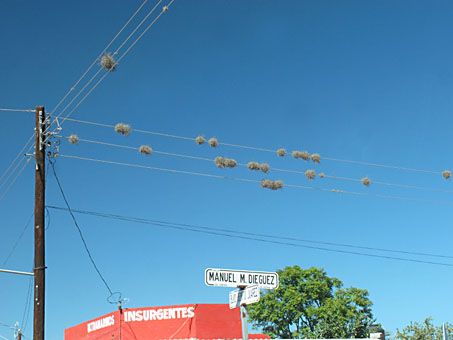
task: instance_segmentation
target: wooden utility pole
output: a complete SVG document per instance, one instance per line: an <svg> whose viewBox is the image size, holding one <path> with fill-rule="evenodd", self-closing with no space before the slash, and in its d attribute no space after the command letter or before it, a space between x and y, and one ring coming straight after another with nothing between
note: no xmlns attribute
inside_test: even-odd
<svg viewBox="0 0 453 340"><path fill-rule="evenodd" d="M17 340L22 340L22 335L21 330L18 330L17 336Z"/></svg>
<svg viewBox="0 0 453 340"><path fill-rule="evenodd" d="M36 106L35 157L36 164L35 169L35 208L34 213L35 217L34 226L34 240L35 244L34 267L34 319L33 340L44 340L45 304L45 227L44 223L45 219L45 157L46 131L46 125L45 110L43 106Z"/></svg>

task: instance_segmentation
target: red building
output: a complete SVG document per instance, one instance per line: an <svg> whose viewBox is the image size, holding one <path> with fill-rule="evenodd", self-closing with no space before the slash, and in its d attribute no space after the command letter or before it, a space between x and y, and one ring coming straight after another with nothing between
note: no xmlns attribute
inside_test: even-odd
<svg viewBox="0 0 453 340"><path fill-rule="evenodd" d="M72 327L65 329L64 336L65 340L136 340L205 339L242 339L240 312L239 308L230 309L228 304L190 304L186 305L122 309ZM270 339L265 334L249 334L249 339Z"/></svg>

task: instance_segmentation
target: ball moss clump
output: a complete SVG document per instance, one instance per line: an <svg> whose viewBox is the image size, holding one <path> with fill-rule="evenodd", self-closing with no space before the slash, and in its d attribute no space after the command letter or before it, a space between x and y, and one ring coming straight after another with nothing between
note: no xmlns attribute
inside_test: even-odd
<svg viewBox="0 0 453 340"><path fill-rule="evenodd" d="M217 167L222 168L233 168L237 166L237 162L233 159L231 159L220 157L216 157L214 161Z"/></svg>
<svg viewBox="0 0 453 340"><path fill-rule="evenodd" d="M195 139L197 143L197 144L201 145L205 143L205 138L203 136L199 136Z"/></svg>
<svg viewBox="0 0 453 340"><path fill-rule="evenodd" d="M311 180L315 179L316 175L316 172L313 170L308 170L305 172L305 176L310 180Z"/></svg>
<svg viewBox="0 0 453 340"><path fill-rule="evenodd" d="M367 177L365 177L361 179L361 183L365 186L369 186L371 183L370 179Z"/></svg>
<svg viewBox="0 0 453 340"><path fill-rule="evenodd" d="M250 161L247 165L248 169L253 170L260 170L260 164L256 162L251 161L251 163Z"/></svg>
<svg viewBox="0 0 453 340"><path fill-rule="evenodd" d="M115 132L116 132L126 136L131 132L131 126L127 124L121 123L119 123L114 126Z"/></svg>
<svg viewBox="0 0 453 340"><path fill-rule="evenodd" d="M317 154L313 154L311 155L311 159L314 163L318 163L319 164L321 159L320 154L319 154L315 153Z"/></svg>
<svg viewBox="0 0 453 340"><path fill-rule="evenodd" d="M213 137L214 138L210 138L208 142L210 146L215 148L216 147L220 144L219 143L217 139Z"/></svg>
<svg viewBox="0 0 453 340"><path fill-rule="evenodd" d="M68 141L72 144L77 144L79 141L80 140L78 136L74 134L73 134L68 137Z"/></svg>
<svg viewBox="0 0 453 340"><path fill-rule="evenodd" d="M110 72L116 71L116 64L114 59L110 52L106 54L101 58L101 66L108 71L112 71Z"/></svg>
<svg viewBox="0 0 453 340"><path fill-rule="evenodd" d="M286 154L286 150L282 148L281 148L277 150L277 155L281 157L284 157Z"/></svg>
<svg viewBox="0 0 453 340"><path fill-rule="evenodd" d="M310 159L310 154L306 151L297 151L297 150L292 152L292 156L297 159L299 158L307 161L308 160Z"/></svg>
<svg viewBox="0 0 453 340"><path fill-rule="evenodd" d="M267 173L270 169L269 165L266 163L262 163L260 166L261 171L265 173Z"/></svg>
<svg viewBox="0 0 453 340"><path fill-rule="evenodd" d="M271 181L273 180L263 179L261 182L261 186L264 188L269 188L267 189L275 190L279 189L283 187L283 183L281 180Z"/></svg>
<svg viewBox="0 0 453 340"><path fill-rule="evenodd" d="M139 148L139 152L145 155L150 155L152 152L152 148L150 146L146 145L141 145Z"/></svg>

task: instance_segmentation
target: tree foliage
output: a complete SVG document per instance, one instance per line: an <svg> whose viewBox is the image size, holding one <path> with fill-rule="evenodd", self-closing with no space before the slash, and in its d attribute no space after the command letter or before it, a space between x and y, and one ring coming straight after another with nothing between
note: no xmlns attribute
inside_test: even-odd
<svg viewBox="0 0 453 340"><path fill-rule="evenodd" d="M432 317L428 317L421 323L411 321L409 325L402 330L397 329L394 339L405 340L443 340L442 330L442 326L434 326ZM453 327L446 324L446 333L448 339L453 339Z"/></svg>
<svg viewBox="0 0 453 340"><path fill-rule="evenodd" d="M371 308L372 303L366 290L355 288L342 288L343 284L339 279L327 276L326 272L322 269L312 268L304 270L297 266L292 266L278 271L280 284L278 289L265 292L261 297L260 302L248 306L249 316L255 328L261 327L263 332L273 338L363 338L369 335L369 327L373 320Z"/></svg>

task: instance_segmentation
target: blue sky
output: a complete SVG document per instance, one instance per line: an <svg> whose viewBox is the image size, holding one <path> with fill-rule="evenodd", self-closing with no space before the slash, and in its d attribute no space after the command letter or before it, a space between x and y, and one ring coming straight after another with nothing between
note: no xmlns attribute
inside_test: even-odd
<svg viewBox="0 0 453 340"><path fill-rule="evenodd" d="M177 0L165 14L73 114L71 118L107 124L128 123L132 128L190 137L216 137L222 142L271 149L304 150L326 157L436 171L451 170L453 65L451 44L453 4L448 1L187 1ZM335 193L285 187L278 191L263 190L258 184L97 163L59 157L54 165L72 208L312 240L453 256L451 249L453 212L451 205ZM112 289L131 299L127 307L199 303L227 303L229 289L204 286L204 270L209 267L272 271L292 265L323 267L329 275L340 278L345 285L368 289L376 319L390 332L431 315L437 324L451 320L451 267L350 255L168 229L84 215L76 215L95 260ZM141 1L4 1L0 3L0 108L32 109L41 104L50 112L140 5ZM108 293L91 265L68 213L51 209L47 240L47 338L63 338L63 329L116 309L106 302ZM213 159L220 155L245 163L250 161L267 162L274 168L302 171L312 169L333 176L355 178L453 191L452 183L439 175L321 160L321 165L259 151L221 146L215 149L189 141L132 132L127 138L109 129L66 121L61 134L65 136L75 133L81 138L136 147L146 143L155 150ZM323 178L310 182L304 175L272 171L266 175L241 168L219 169L212 163L157 154L146 157L135 151L85 143L73 145L62 139L61 154L256 180L280 179L289 184L453 203L451 192L436 192L373 184L367 188L356 182ZM30 164L1 202L0 259L3 263L33 210L34 170ZM33 113L0 112L3 120L1 172L5 171L34 130ZM0 275L0 323L12 324L22 320L29 281L25 276ZM4 268L29 271L32 265L33 235L29 228ZM48 173L47 205L64 206L54 178ZM109 50L114 51L156 2L151 0ZM410 258L453 264L452 259L406 256ZM10 330L1 326L0 335L13 339ZM24 334L32 337L32 315ZM367 253L404 257L397 254L358 250Z"/></svg>

